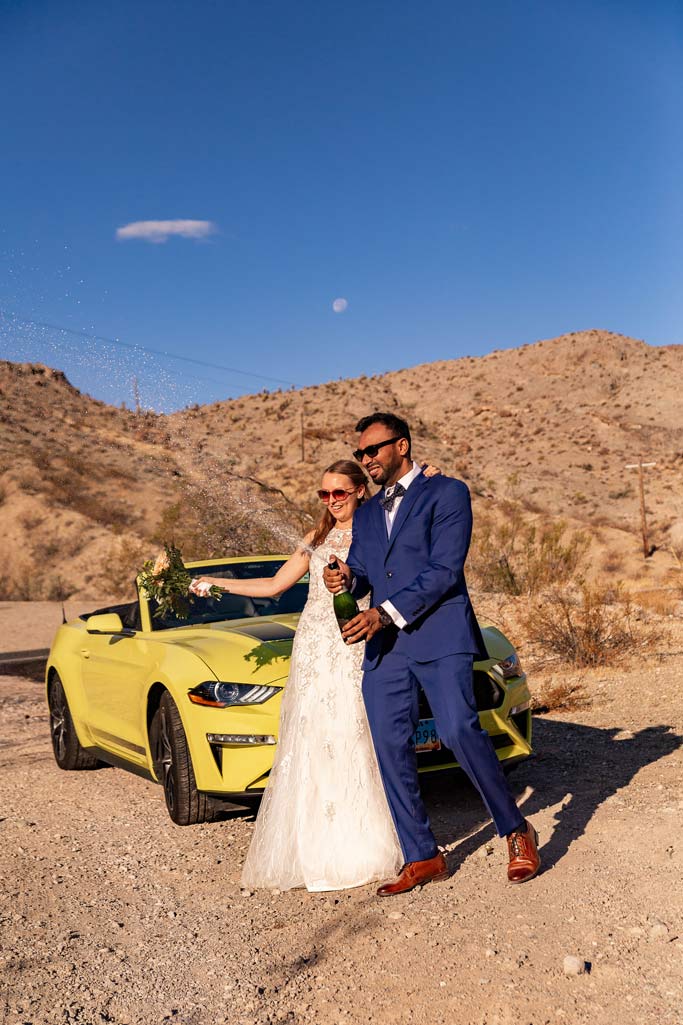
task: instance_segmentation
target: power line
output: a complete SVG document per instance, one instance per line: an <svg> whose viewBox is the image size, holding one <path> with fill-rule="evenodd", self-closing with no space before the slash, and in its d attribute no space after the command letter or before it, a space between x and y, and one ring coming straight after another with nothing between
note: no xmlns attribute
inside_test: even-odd
<svg viewBox="0 0 683 1025"><path fill-rule="evenodd" d="M123 348L144 352L169 359L181 361L204 367L273 382L297 387L296 383L288 380L276 378L264 375L181 355L177 355L147 347L134 343L129 343L99 335L54 324L20 317L0 309L0 314L14 322L58 331L85 339L92 339Z"/></svg>

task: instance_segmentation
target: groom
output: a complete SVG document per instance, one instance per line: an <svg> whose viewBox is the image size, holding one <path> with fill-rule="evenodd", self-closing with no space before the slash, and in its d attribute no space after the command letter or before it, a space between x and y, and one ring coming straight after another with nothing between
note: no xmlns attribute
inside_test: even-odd
<svg viewBox="0 0 683 1025"><path fill-rule="evenodd" d="M421 684L429 701L439 734L479 791L501 836L507 836L509 856L508 879L512 882L525 882L537 873L540 866L535 829L520 814L487 733L480 726L473 690L472 671L474 658L489 658L469 600L463 569L473 527L469 491L464 483L442 475L427 479L412 458L409 424L393 414L375 413L358 421L359 447L353 454L383 490L355 511L352 541L347 564L338 559L339 570L324 570L325 584L334 593L346 582L358 598L371 591L373 607L350 620L343 632L347 644L365 640L363 694L384 785L406 862L400 876L378 888L378 895L394 895L449 875L445 859L438 850L421 796L412 737L418 722L418 688Z"/></svg>

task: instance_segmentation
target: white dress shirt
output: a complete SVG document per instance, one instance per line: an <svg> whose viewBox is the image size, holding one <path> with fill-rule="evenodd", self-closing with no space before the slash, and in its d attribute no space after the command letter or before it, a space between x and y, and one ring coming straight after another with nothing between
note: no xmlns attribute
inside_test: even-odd
<svg viewBox="0 0 683 1025"><path fill-rule="evenodd" d="M400 629L406 628L407 623L400 613L393 605L390 601L386 600L381 603L381 606L391 617L396 626ZM387 535L390 536L394 521L399 507L405 496L401 494L395 501L391 510L384 510L385 520L387 528ZM417 463L413 462L412 469L402 477L398 481L407 491L410 485L422 471L421 467ZM385 496L389 497L393 492L394 485L384 489Z"/></svg>

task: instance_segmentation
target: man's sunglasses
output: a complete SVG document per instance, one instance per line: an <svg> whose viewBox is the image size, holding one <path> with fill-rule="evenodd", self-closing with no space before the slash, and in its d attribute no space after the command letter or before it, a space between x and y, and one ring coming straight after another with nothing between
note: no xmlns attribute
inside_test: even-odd
<svg viewBox="0 0 683 1025"><path fill-rule="evenodd" d="M366 456L373 458L377 455L380 449L401 439L401 436L396 436L376 444L370 445L364 448L355 450L352 454L355 460L359 462Z"/></svg>
<svg viewBox="0 0 683 1025"><path fill-rule="evenodd" d="M326 504L331 500L338 502L346 500L350 494L355 493L356 489L352 489L348 491L343 489L334 489L332 490L320 489L317 493L320 500Z"/></svg>

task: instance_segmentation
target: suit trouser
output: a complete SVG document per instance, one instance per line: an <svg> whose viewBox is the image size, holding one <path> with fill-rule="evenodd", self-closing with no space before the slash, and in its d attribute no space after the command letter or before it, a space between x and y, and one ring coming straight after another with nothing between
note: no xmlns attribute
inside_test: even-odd
<svg viewBox="0 0 683 1025"><path fill-rule="evenodd" d="M487 732L481 728L474 695L472 674L473 656L469 654L455 654L429 662L415 662L398 653L388 651L376 668L364 672L363 694L384 786L406 862L428 859L436 854L437 846L420 792L416 757L412 737L419 720L418 708L419 684L423 687L430 704L440 738L455 754L459 763L481 794L499 834L503 837L524 823Z"/></svg>

